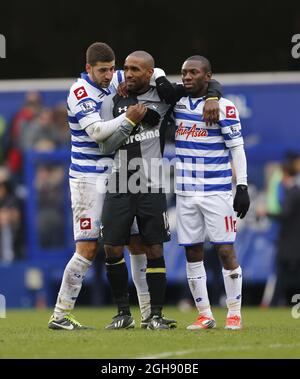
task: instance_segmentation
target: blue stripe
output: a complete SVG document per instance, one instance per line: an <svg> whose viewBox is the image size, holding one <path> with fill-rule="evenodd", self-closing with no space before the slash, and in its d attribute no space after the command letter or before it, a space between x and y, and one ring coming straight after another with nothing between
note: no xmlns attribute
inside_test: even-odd
<svg viewBox="0 0 300 379"><path fill-rule="evenodd" d="M210 171L204 171L204 178L216 178L227 177L231 177L232 175L232 170L230 169L226 170L222 170Z"/></svg>
<svg viewBox="0 0 300 379"><path fill-rule="evenodd" d="M120 70L118 70L117 73L118 83L120 84L123 80L122 79L122 75Z"/></svg>
<svg viewBox="0 0 300 379"><path fill-rule="evenodd" d="M185 177L185 178L189 177L196 178L204 178L204 171L189 170L183 169L176 169L176 176Z"/></svg>
<svg viewBox="0 0 300 379"><path fill-rule="evenodd" d="M179 176L184 177L203 178L216 178L231 177L232 175L232 170L230 169L226 170L206 171L201 171L182 169L176 169L176 175Z"/></svg>
<svg viewBox="0 0 300 379"><path fill-rule="evenodd" d="M219 242L209 241L213 244L218 244L216 245L223 244L231 244L231 245L235 243L232 241Z"/></svg>
<svg viewBox="0 0 300 379"><path fill-rule="evenodd" d="M88 136L88 135L85 130L75 130L71 128L70 131L71 129L71 135L78 137L79 136Z"/></svg>
<svg viewBox="0 0 300 379"><path fill-rule="evenodd" d="M181 162L187 161L186 163L190 163L211 164L224 164L229 163L229 157L198 157L190 156L186 155L176 154L176 156Z"/></svg>
<svg viewBox="0 0 300 379"><path fill-rule="evenodd" d="M75 164L71 163L70 168L70 169L78 172L87 173L103 173L107 171L109 167L109 166L100 167L92 166L82 166Z"/></svg>
<svg viewBox="0 0 300 379"><path fill-rule="evenodd" d="M72 116L68 116L68 121L71 123L78 124L78 121L76 117Z"/></svg>
<svg viewBox="0 0 300 379"><path fill-rule="evenodd" d="M235 120L223 119L225 120L221 120L218 122L218 126L219 125L222 127L233 126L231 125L239 124L240 122L239 120Z"/></svg>
<svg viewBox="0 0 300 379"><path fill-rule="evenodd" d="M175 147L180 148L194 149L203 150L225 150L227 149L226 146L224 142L218 143L195 142L190 141L186 141L176 140L175 143Z"/></svg>
<svg viewBox="0 0 300 379"><path fill-rule="evenodd" d="M83 147L98 148L99 150L99 145L95 142L78 142L72 141L72 145L76 147Z"/></svg>
<svg viewBox="0 0 300 379"><path fill-rule="evenodd" d="M198 192L221 191L229 191L233 188L232 187L231 183L227 184L202 184L204 185L185 183L177 183L176 185L176 189L182 191Z"/></svg>
<svg viewBox="0 0 300 379"><path fill-rule="evenodd" d="M240 132L240 135L235 137L234 135L232 138L230 133L227 133L222 136L224 136L224 140L228 141L237 140L242 138L242 134Z"/></svg>
<svg viewBox="0 0 300 379"><path fill-rule="evenodd" d="M81 113L83 112L79 112L75 114L77 121L79 121L83 118L87 116L88 116L88 115Z"/></svg>
<svg viewBox="0 0 300 379"><path fill-rule="evenodd" d="M178 243L179 246L192 246L202 244L205 242L203 241L202 242L190 243L188 244L187 242L186 244L184 243L180 244L182 243Z"/></svg>
<svg viewBox="0 0 300 379"><path fill-rule="evenodd" d="M179 112L174 111L174 115L176 119L180 119L192 121L199 121L204 122L202 115L190 114Z"/></svg>
<svg viewBox="0 0 300 379"><path fill-rule="evenodd" d="M68 103L67 104L67 110L71 111L70 110Z"/></svg>
<svg viewBox="0 0 300 379"><path fill-rule="evenodd" d="M73 159L90 160L98 160L104 158L114 158L114 155L101 155L100 152L98 156L98 154L91 154L75 152L72 151L71 153L71 157L75 158Z"/></svg>

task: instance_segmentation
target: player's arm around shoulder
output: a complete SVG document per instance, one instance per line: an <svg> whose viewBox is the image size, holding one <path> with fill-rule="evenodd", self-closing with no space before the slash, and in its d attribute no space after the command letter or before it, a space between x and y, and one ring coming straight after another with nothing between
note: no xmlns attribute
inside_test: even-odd
<svg viewBox="0 0 300 379"><path fill-rule="evenodd" d="M206 96L205 103L203 109L203 118L207 126L208 125L212 125L218 122L219 121L220 113L219 99L222 97L222 88L221 84L217 81L213 79L211 79L208 84L208 88Z"/></svg>
<svg viewBox="0 0 300 379"><path fill-rule="evenodd" d="M124 75L124 71L122 70L116 70L113 75L113 77L110 84L115 90L117 92L120 85L122 85L125 81Z"/></svg>

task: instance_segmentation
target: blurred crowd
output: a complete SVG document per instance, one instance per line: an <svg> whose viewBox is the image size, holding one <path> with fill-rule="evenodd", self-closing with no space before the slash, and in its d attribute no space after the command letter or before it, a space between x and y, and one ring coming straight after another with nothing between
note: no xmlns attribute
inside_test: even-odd
<svg viewBox="0 0 300 379"><path fill-rule="evenodd" d="M38 92L32 91L25 94L24 104L7 123L0 115L0 139L1 143L0 160L0 261L9 262L26 257L26 233L23 229L26 225L25 215L27 191L26 182L26 174L24 170L24 162L27 152L31 151L40 152L52 152L58 149L65 149L70 150L70 136L65 103L59 104L52 108L44 106L42 95ZM63 203L62 189L65 170L64 166L48 162L38 162L35 167L34 180L34 187L37 192L37 204L36 225L38 232L40 246L45 248L58 247L63 244L62 225Z"/></svg>
<svg viewBox="0 0 300 379"><path fill-rule="evenodd" d="M286 305L290 303L293 295L300 293L300 157L299 153L292 152L288 152L280 165L269 165L268 177L265 203L260 205L256 210L256 214L258 218L264 218L268 217L278 228L277 237L275 242L276 246L275 279L273 289L267 305Z"/></svg>

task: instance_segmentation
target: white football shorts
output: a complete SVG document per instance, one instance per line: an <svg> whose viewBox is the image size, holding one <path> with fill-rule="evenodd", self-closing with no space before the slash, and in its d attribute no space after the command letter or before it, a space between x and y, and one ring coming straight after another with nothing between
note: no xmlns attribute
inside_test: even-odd
<svg viewBox="0 0 300 379"><path fill-rule="evenodd" d="M103 204L106 194L108 177L105 175L99 175L98 177L92 178L70 178L70 184L71 200L73 215L73 224L74 238L75 242L80 241L97 241L101 234L101 221ZM137 223L135 217L131 230L131 234L139 234Z"/></svg>
<svg viewBox="0 0 300 379"><path fill-rule="evenodd" d="M177 224L178 244L186 246L204 243L206 235L212 243L218 244L222 244L226 243L230 244L234 243L236 236L236 215L233 209L233 199L231 191L230 193L218 194L207 196L188 196L176 195L176 216Z"/></svg>

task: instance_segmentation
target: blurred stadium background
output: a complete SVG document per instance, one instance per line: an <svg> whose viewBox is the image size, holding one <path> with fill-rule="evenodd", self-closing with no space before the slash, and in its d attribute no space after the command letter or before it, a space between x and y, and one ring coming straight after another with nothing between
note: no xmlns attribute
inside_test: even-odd
<svg viewBox="0 0 300 379"><path fill-rule="evenodd" d="M74 251L67 171L70 157L70 139L66 108L66 95L73 80L83 71L86 46L95 41L105 41L115 49L119 69L128 52L139 49L147 50L155 57L157 66L165 69L170 79L179 80L180 66L186 57L196 54L205 55L211 60L216 78L223 84L225 96L231 99L239 110L243 128L248 165L249 186L252 203L246 219L238 222L237 252L244 271L244 303L250 305L268 305L274 289L276 273L275 266L279 223L271 218L265 217L266 213L280 214L282 186L281 163L289 159L300 173L300 130L299 126L300 60L292 57L292 36L300 31L300 4L289 0L283 6L267 0L258 7L255 1L245 5L235 1L220 4L214 9L201 0L181 8L169 7L168 1L131 1L125 4L117 1L105 5L91 4L88 10L77 9L68 2L44 2L42 12L38 1L20 3L13 0L1 5L0 32L6 39L6 58L0 60L0 293L6 296L7 307L44 307L53 306L65 265ZM172 241L165 245L169 281L168 304L190 305L190 299L185 277L185 265L183 249L177 246L175 225L174 194L168 196L172 233ZM103 251L87 276L78 304L91 305L110 304L110 294L103 271ZM210 296L213 304L223 304L223 287L220 266L212 246L207 243L207 267ZM171 157L174 153L173 144L174 126L170 125L165 155ZM285 304L285 299L278 296L274 304ZM295 252L295 261L300 260L299 248ZM297 286L300 291L300 271Z"/></svg>

